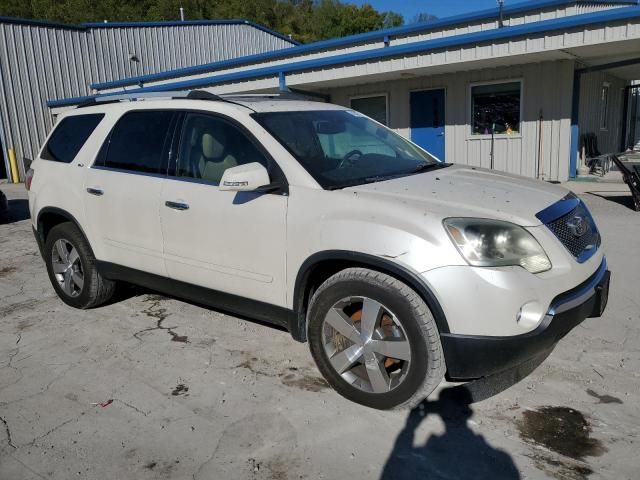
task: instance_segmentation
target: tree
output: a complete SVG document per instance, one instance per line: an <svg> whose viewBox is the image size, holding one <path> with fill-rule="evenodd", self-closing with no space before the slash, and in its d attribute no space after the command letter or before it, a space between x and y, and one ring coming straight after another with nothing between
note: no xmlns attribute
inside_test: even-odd
<svg viewBox="0 0 640 480"><path fill-rule="evenodd" d="M410 23L414 24L417 23L423 23L435 20L439 17L436 16L428 13L422 13L416 14L413 18Z"/></svg>
<svg viewBox="0 0 640 480"><path fill-rule="evenodd" d="M184 8L186 20L203 19L245 19L259 23L303 42L310 42L397 26L403 23L402 15L392 12L379 12L367 3L361 6L343 3L339 0L0 0L0 15L72 23L112 21L158 21L179 20L180 7Z"/></svg>

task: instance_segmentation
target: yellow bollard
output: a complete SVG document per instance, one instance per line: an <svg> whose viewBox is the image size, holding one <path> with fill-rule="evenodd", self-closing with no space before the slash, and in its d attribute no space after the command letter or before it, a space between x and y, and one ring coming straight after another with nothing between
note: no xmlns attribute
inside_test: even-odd
<svg viewBox="0 0 640 480"><path fill-rule="evenodd" d="M14 149L10 148L8 150L12 181L14 183L19 183L20 180L17 161Z"/></svg>

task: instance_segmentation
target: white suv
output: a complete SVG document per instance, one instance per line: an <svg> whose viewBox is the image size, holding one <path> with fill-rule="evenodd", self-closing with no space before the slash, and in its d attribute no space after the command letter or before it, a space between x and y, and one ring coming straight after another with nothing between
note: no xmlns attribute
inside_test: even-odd
<svg viewBox="0 0 640 480"><path fill-rule="evenodd" d="M54 288L64 302L78 308L96 307L110 299L119 280L287 327L295 340L309 342L312 355L326 380L343 396L370 407L386 409L417 404L443 380L473 380L512 368L549 352L562 337L585 318L602 315L608 296L609 274L596 226L584 203L561 187L497 172L443 163L396 133L357 112L335 105L270 96L218 97L202 91L127 101L113 96L62 113L27 178L32 224Z"/></svg>

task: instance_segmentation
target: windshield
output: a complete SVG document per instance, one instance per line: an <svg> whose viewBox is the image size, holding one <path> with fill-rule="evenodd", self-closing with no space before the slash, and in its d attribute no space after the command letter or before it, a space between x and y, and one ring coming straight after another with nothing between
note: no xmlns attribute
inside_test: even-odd
<svg viewBox="0 0 640 480"><path fill-rule="evenodd" d="M324 110L320 111L283 112L262 113L254 115L261 125L271 133L281 144L287 148L324 189L334 189L385 180L418 173L444 165L426 152L394 132L363 115L351 110Z"/></svg>

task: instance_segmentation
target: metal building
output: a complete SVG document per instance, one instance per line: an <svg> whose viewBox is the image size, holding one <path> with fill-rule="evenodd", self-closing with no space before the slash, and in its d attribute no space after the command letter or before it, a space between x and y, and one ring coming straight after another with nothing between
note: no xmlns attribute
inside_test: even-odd
<svg viewBox="0 0 640 480"><path fill-rule="evenodd" d="M91 91L91 84L211 62L215 62L292 47L297 42L261 26L244 20L137 23L95 23L79 25L69 25L0 17L0 138L4 160L0 164L0 178L4 178L10 170L8 161L10 148L15 152L21 176L24 172L22 158L33 158L52 125L53 118L46 104L47 99L89 95Z"/></svg>
<svg viewBox="0 0 640 480"><path fill-rule="evenodd" d="M637 0L532 0L487 10L393 29L334 39L231 60L172 70L150 76L140 75L92 86L102 93L208 88L218 93L265 92L292 87L327 95L332 102L354 107L385 123L447 161L485 167L547 180L563 181L577 174L583 150L581 146L585 133L596 137L601 153L618 151L625 147L623 113L629 82L640 77L640 7ZM82 99L50 101L51 106L58 109Z"/></svg>

